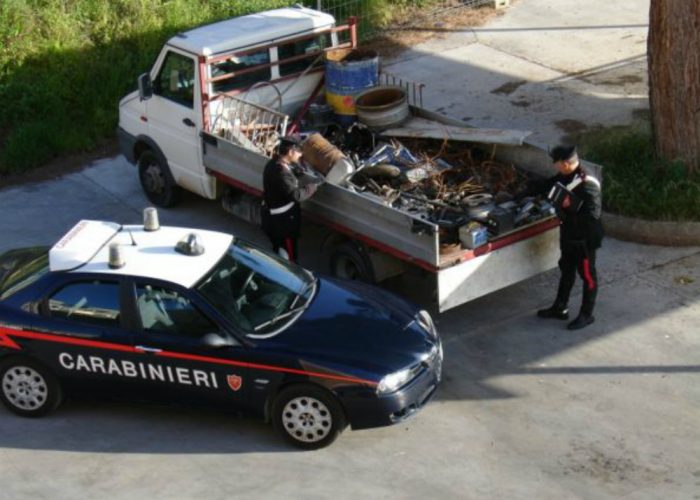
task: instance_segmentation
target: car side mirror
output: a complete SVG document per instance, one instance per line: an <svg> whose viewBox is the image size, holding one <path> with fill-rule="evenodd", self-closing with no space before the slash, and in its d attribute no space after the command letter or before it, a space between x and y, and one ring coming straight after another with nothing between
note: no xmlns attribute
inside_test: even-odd
<svg viewBox="0 0 700 500"><path fill-rule="evenodd" d="M222 335L218 333L209 333L203 336L201 342L204 346L213 348L217 348L230 347L236 345L235 341L231 337Z"/></svg>
<svg viewBox="0 0 700 500"><path fill-rule="evenodd" d="M151 98L153 94L153 87L151 78L149 73L144 73L139 76L137 80L139 95L141 101L147 100Z"/></svg>

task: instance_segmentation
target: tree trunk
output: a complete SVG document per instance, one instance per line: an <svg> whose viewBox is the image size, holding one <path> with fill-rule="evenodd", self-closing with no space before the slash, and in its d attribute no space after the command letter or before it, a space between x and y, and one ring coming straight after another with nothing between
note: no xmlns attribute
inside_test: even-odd
<svg viewBox="0 0 700 500"><path fill-rule="evenodd" d="M686 163L689 173L700 171L700 0L651 0L648 43L649 86L652 128L656 152L659 157L668 160L681 160Z"/></svg>

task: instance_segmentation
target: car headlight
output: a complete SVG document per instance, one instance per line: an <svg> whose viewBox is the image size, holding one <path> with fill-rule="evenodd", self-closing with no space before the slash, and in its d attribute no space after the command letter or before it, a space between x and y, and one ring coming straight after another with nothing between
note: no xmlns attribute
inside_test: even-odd
<svg viewBox="0 0 700 500"><path fill-rule="evenodd" d="M437 330L434 323L432 318L429 313L425 310L420 310L416 316L416 320L421 327L430 334L430 337L437 338Z"/></svg>
<svg viewBox="0 0 700 500"><path fill-rule="evenodd" d="M408 367L407 369L401 370L385 376L379 383L377 387L377 392L381 394L395 391L407 382L412 377L412 370Z"/></svg>

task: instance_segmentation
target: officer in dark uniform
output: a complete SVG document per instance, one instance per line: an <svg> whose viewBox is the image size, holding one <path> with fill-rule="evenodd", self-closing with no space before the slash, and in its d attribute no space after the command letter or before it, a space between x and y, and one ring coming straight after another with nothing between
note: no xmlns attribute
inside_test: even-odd
<svg viewBox="0 0 700 500"><path fill-rule="evenodd" d="M297 262L297 241L300 233L301 223L301 215L300 202L310 198L316 191L319 181L305 174L298 164L302 156L300 140L293 136L287 136L281 139L277 153L265 166L263 176L264 202L262 214L262 228L271 241L275 252L291 261Z"/></svg>
<svg viewBox="0 0 700 500"><path fill-rule="evenodd" d="M594 322L593 312L598 289L596 266L596 251L601 245L603 237L603 228L600 220L601 212L601 190L600 181L584 170L580 164L575 146L557 146L549 152L553 162L559 173L542 184L537 190L548 197L556 207L561 222L560 229L560 242L561 256L559 263L561 275L556 298L552 306L537 313L540 318L569 319L568 305L569 297L577 271L583 281L583 299L579 315L566 326L573 331L582 328Z"/></svg>

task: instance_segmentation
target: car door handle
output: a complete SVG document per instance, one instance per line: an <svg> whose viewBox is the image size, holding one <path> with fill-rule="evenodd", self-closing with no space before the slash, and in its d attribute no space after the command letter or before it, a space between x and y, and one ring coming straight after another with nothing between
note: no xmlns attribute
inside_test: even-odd
<svg viewBox="0 0 700 500"><path fill-rule="evenodd" d="M149 347L145 346L135 346L135 350L136 349L144 352L156 354L154 353L159 353L163 350L162 349Z"/></svg>
<svg viewBox="0 0 700 500"><path fill-rule="evenodd" d="M184 118L182 121L183 123L189 127L195 127L195 123L189 118Z"/></svg>

